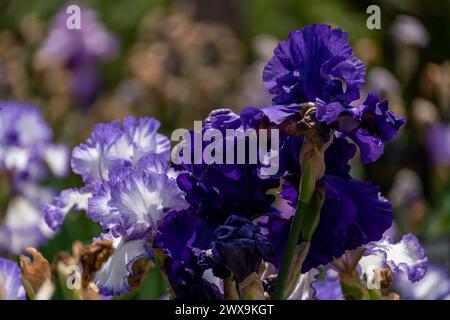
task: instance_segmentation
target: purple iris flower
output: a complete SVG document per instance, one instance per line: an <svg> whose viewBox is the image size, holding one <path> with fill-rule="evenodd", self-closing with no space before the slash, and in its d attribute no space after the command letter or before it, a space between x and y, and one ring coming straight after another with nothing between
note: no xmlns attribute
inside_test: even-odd
<svg viewBox="0 0 450 320"><path fill-rule="evenodd" d="M438 123L431 126L427 131L425 136L426 142L426 146L431 163L436 166L446 166L450 165L450 126L446 125L442 123Z"/></svg>
<svg viewBox="0 0 450 320"><path fill-rule="evenodd" d="M175 292L177 299L217 299L223 299L218 285L205 276L205 268L200 265L200 260L201 252L210 248L213 240L213 233L220 220L216 217L204 206L201 208L193 206L191 208L177 212L171 212L165 217L159 227L153 243L154 248L162 249L167 256L164 262L164 267L167 273L168 280ZM210 218L206 215L211 214ZM191 295L195 292L196 296ZM201 209L205 209L204 213Z"/></svg>
<svg viewBox="0 0 450 320"><path fill-rule="evenodd" d="M63 145L55 144L51 141L52 132L45 122L37 108L25 103L13 101L0 101L0 177L8 188L9 202L1 204L5 209L5 215L0 225L0 251L19 254L27 247L40 245L54 234L45 223L40 207L53 196L53 190L42 185L50 174L60 177L66 175L68 170L68 149Z"/></svg>
<svg viewBox="0 0 450 320"><path fill-rule="evenodd" d="M288 41L282 41L274 51L274 55L265 68L263 75L263 79L267 88L274 96L273 101L275 105L263 109L270 121L284 130L286 125L290 123L296 124L301 120L299 113L302 103L314 103L316 108L315 119L326 125L324 129L333 129L351 138L360 148L362 161L366 163L374 161L383 153L385 142L393 138L405 121L390 111L387 106L387 101L382 101L374 94L370 92L364 104L358 107L353 104L360 98L360 89L364 86L365 68L363 63L354 56L351 48L348 43L347 34L339 29L333 29L329 26L323 25L313 25L290 33Z"/></svg>
<svg viewBox="0 0 450 320"><path fill-rule="evenodd" d="M277 214L273 206L275 196L267 194L269 190L279 186L279 177L259 177L259 164L183 164L177 179L178 184L190 206L187 210L172 212L165 216L158 228L158 232L154 240L154 247L163 249L168 257L165 262L167 270L173 270L167 274L172 286L178 289L181 296L186 296L186 283L192 283L199 290L199 283L205 284L204 296L211 296L211 288L218 287L212 282L205 283L205 274L213 268L215 275L229 273L230 271L237 272L240 281L260 263L262 259L270 259L271 246L259 232L259 228L246 217L253 218L267 214ZM204 122L203 131L213 128L225 133L226 129L244 130L248 128L258 129L263 115L258 109L250 108L238 115L227 109L214 110ZM203 267L199 269L189 267L194 255ZM233 236L226 238L219 235L222 231L233 229ZM228 252L233 245L238 254L234 260ZM215 254L212 259L205 259L204 253L209 250ZM247 263L237 257L248 256ZM231 142L236 143L234 135ZM220 266L224 273L219 272ZM209 144L203 144L203 149ZM224 149L225 156L228 150Z"/></svg>
<svg viewBox="0 0 450 320"><path fill-rule="evenodd" d="M259 174L262 166L260 162L256 164L250 164L248 160L243 164L238 164L237 157L237 152L234 152L234 164L182 164L183 169L188 172L189 178L179 177L179 186L191 197L195 196L189 191L198 192L201 188L210 193L216 193L218 200L217 204L226 216L234 214L253 217L273 211L272 207L275 197L266 192L279 186L279 179L269 176L263 177ZM262 119L262 112L254 112L258 109L244 109L240 116L228 109L219 109L214 111L205 119L202 131L204 133L211 129L217 129L225 134L227 129L232 129L243 132L247 129L257 129ZM229 137L232 146L236 148L238 136ZM223 159L226 159L228 150L226 149L227 141L224 141ZM246 156L251 151L246 144ZM204 143L202 151L207 147L209 143ZM198 189L191 185L198 185Z"/></svg>
<svg viewBox="0 0 450 320"><path fill-rule="evenodd" d="M125 193L131 189L137 190L144 185L146 190L149 183L144 182L146 175L151 173L160 174L165 173L168 169L170 142L168 138L157 132L160 125L158 121L152 118L145 118L137 119L133 117L127 117L122 124L120 121L98 124L95 128L91 136L86 143L74 148L71 161L72 170L82 176L85 185L81 188L66 189L49 204L45 208L47 224L54 230L58 229L68 212L74 208L78 210L87 210L89 205L88 215L96 221L103 221L102 214L106 212L103 226L108 226L108 221L113 215L108 205L111 195L112 185L116 185L116 190L120 187L114 182L121 182L122 189ZM139 169L142 174L140 178L133 179L129 176L135 169ZM128 176L129 186L122 183ZM120 194L118 190L115 194L118 198ZM148 209L149 204L143 205Z"/></svg>
<svg viewBox="0 0 450 320"><path fill-rule="evenodd" d="M100 22L95 12L84 7L80 8L81 22L80 29L69 29L66 24L69 16L66 12L64 7L56 16L51 26L50 31L40 50L39 55L41 61L44 65L53 66L62 66L72 72L72 94L76 101L84 106L88 106L94 102L98 95L101 87L101 80L98 68L98 64L106 61L114 56L118 49L118 41Z"/></svg>
<svg viewBox="0 0 450 320"><path fill-rule="evenodd" d="M12 261L6 259L0 258L0 300L26 300L26 295L25 290L22 284L22 280L21 271L17 264Z"/></svg>
<svg viewBox="0 0 450 320"><path fill-rule="evenodd" d="M180 211L188 208L184 192L178 187L173 170L169 165L169 154L170 142L167 137L157 132L160 124L154 118L140 118L128 117L123 122L117 121L97 125L86 143L74 148L71 161L73 171L81 175L84 183L84 187L65 190L44 207L46 222L53 230L57 230L64 221L65 216L72 210L85 210L87 216L102 226L106 231L98 238L111 240L115 249L114 253L97 273L94 280L103 295L119 295L131 291L127 278L133 275L132 266L137 259L153 256L148 242L152 231L156 229L166 215L171 211Z"/></svg>
<svg viewBox="0 0 450 320"><path fill-rule="evenodd" d="M228 218L223 225L219 226L214 232L214 239L210 253L205 254L205 262L211 266L215 275L221 278L225 278L232 273L239 284L241 282L253 272L258 272L259 267L263 260L269 262L271 262L275 254L272 245L262 233L259 227L247 218L233 215Z"/></svg>
<svg viewBox="0 0 450 320"><path fill-rule="evenodd" d="M266 66L263 73L263 80L266 87L274 96L273 103L281 104L299 103L313 101L318 98L327 102L340 101L344 103L349 103L359 98L359 89L365 84L365 65L354 56L351 48L348 43L348 35L340 29L334 29L326 25L312 25L299 30L291 31L288 40L280 42L276 48L273 57Z"/></svg>
<svg viewBox="0 0 450 320"><path fill-rule="evenodd" d="M389 110L386 101L380 101L375 94L370 94L361 106L353 106L364 83L365 66L353 54L345 33L327 26L315 25L290 33L288 41L281 42L264 72L264 82L274 98L276 105L260 110L248 107L238 115L228 109L216 109L203 121L202 135L213 129L225 134L229 128L243 134L246 129L281 129L280 170L273 176L261 176L264 160L254 164L248 162L249 142L245 134L246 162L240 165L237 156L233 153L234 164L183 163L172 167L169 163L170 140L157 132L160 123L151 118L136 119L132 117L97 126L88 141L73 150L71 162L73 171L83 177L84 187L66 190L45 208L47 223L55 230L62 224L66 215L71 209L86 210L88 216L106 229L99 239L111 239L116 250L96 275L95 281L102 294L117 295L131 291L128 283L134 260L154 255L150 245L164 253L163 266L172 288L178 298L222 299L221 279L233 273L238 283L257 270L262 261L272 262L278 268L285 247L291 220L275 208L276 197L269 192L281 186L280 195L293 209L296 205L301 171L299 157L304 138L285 129L287 124L299 125L301 103L314 103L314 119L320 122L324 138L333 135L333 141L325 152L325 174L317 183L324 191L325 199L320 215L320 222L312 238L309 252L303 265L302 283L296 289L298 296L304 296L301 288L308 288L306 295L311 296L314 288L311 284L320 272L316 268L342 256L344 252L381 239L392 222L392 206L381 194L377 186L351 178L349 161L355 156L356 146L348 141L353 140L360 148L363 162L375 161L382 153L384 144L396 135L404 121ZM223 159L237 146L239 135L224 136ZM385 247L386 264L405 272L411 271L390 258L389 244L382 243ZM211 146L211 142L202 141L201 152ZM423 257L419 255L416 260L420 265L415 270L421 270ZM409 237L395 249L411 243Z"/></svg>
<svg viewBox="0 0 450 320"><path fill-rule="evenodd" d="M0 171L5 170L11 172L18 180L29 179L34 180L45 177L49 171L58 176L64 176L67 172L67 149L62 145L56 145L51 142L52 135L52 131L45 122L37 108L29 104L16 101L0 101Z"/></svg>
<svg viewBox="0 0 450 320"><path fill-rule="evenodd" d="M384 143L390 140L396 136L400 128L405 122L402 118L396 115L388 109L388 103L386 100L380 101L378 97L375 93L369 93L364 103L358 107L344 107L338 102L327 104L322 101L316 101L317 110L316 115L318 120L332 126L334 129L347 135L359 146L361 153L361 160L365 163L374 161L380 157L384 150Z"/></svg>

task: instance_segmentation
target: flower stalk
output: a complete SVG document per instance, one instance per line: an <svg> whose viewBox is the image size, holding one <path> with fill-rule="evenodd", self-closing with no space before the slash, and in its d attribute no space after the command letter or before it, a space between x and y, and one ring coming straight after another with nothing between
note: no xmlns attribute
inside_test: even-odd
<svg viewBox="0 0 450 320"><path fill-rule="evenodd" d="M315 181L313 171L313 166L312 159L308 159L305 163L300 183L298 200L294 218L292 222L282 261L274 293L271 299L278 300L284 299L286 295L286 289L292 264L298 241L302 231L302 227L306 211L309 207L309 203L313 195L315 187Z"/></svg>
<svg viewBox="0 0 450 320"><path fill-rule="evenodd" d="M332 131L326 130L321 123L316 120L315 114L316 110L315 105L311 103L302 104L301 113L303 118L298 124L299 134L303 135L304 139L302 147L300 151L300 162L302 170L300 181L296 211L292 222L281 266L279 271L277 283L273 296L275 300L284 299L295 285L292 283L294 279L298 279L301 272L301 267L309 251L309 243L319 222L320 214L324 199L324 194L322 189L316 189L316 184L318 180L322 178L325 172L325 166L324 155L325 151L331 143L333 139ZM301 235L302 242L299 249L296 248ZM295 260L293 256L297 256Z"/></svg>

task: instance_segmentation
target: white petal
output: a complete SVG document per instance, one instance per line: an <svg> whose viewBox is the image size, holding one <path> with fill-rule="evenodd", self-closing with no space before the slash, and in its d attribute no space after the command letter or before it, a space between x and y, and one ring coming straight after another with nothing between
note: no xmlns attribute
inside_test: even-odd
<svg viewBox="0 0 450 320"><path fill-rule="evenodd" d="M16 170L21 171L26 169L30 158L29 150L28 150L24 148L14 147L10 147L5 151L4 160L5 165L6 169L12 170Z"/></svg>
<svg viewBox="0 0 450 320"><path fill-rule="evenodd" d="M370 243L366 246L370 255L374 255L375 256L369 259L375 259L377 255L376 261L369 261L374 265L379 264L379 260L384 256L382 267L384 268L388 266L392 271L397 272L401 271L406 273L409 279L414 282L422 279L426 272L428 261L423 248L416 237L411 234L407 234L398 242L394 244L389 237L385 237L379 241ZM364 264L369 265L363 259L368 259L366 254L362 260ZM363 267L364 269L368 267Z"/></svg>
<svg viewBox="0 0 450 320"><path fill-rule="evenodd" d="M60 177L65 176L68 172L69 154L66 145L51 145L46 148L44 155L44 159L47 164L54 175Z"/></svg>
<svg viewBox="0 0 450 320"><path fill-rule="evenodd" d="M113 238L110 236L106 236L112 240L113 240L113 244L116 249L113 255L105 262L101 268L96 274L94 281L99 288L102 295L120 295L131 291L128 281L128 277L132 275L132 265L138 258L151 256L146 244L146 239L127 240L123 237Z"/></svg>
<svg viewBox="0 0 450 320"><path fill-rule="evenodd" d="M288 300L310 300L314 298L315 292L311 285L317 280L317 277L320 273L320 271L316 269L312 269L305 274L301 274L293 293L289 296Z"/></svg>

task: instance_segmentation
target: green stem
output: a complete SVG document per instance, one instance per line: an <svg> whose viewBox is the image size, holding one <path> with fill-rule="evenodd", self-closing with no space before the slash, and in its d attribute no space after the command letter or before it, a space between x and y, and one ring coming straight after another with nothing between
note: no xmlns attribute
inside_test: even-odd
<svg viewBox="0 0 450 320"><path fill-rule="evenodd" d="M292 261L297 245L300 236L305 215L307 209L315 188L315 180L311 160L304 161L305 162L300 183L298 200L295 214L290 230L281 265L278 275L277 282L272 299L276 300L280 300L285 298L286 287L288 280L292 263Z"/></svg>

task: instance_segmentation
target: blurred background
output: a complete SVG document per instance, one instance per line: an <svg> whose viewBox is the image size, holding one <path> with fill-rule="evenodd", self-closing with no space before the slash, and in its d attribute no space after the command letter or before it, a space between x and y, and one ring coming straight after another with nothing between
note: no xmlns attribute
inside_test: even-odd
<svg viewBox="0 0 450 320"><path fill-rule="evenodd" d="M367 64L366 90L376 91L389 101L392 109L407 120L398 137L390 143L381 159L374 164L363 166L355 159L353 175L377 183L395 208L395 224L390 232L395 238L408 231L416 234L425 246L431 263L450 272L450 0L365 1L333 0L328 1L266 0L197 0L193 1L143 0L112 1L88 0L78 3L88 14L83 16L81 33L72 39L65 27L65 10L70 3L58 0L0 0L0 100L17 100L29 102L40 108L45 119L54 132L54 140L67 145L71 148L86 140L96 123L121 118L127 115L153 116L161 121L163 132L167 134L177 128L192 128L192 120L202 120L213 108L228 107L237 112L245 106L268 106L270 98L261 81L262 68L269 59L277 42L287 38L288 31L316 23L324 23L339 27L346 31L356 55ZM81 214L70 215L59 234L39 248L49 260L60 250L70 251L73 241L80 240L88 244L100 229ZM156 272L147 277L143 287L133 298L158 298L165 289ZM366 26L366 7L375 3L381 8L381 30L369 30ZM62 179L49 178L47 184L58 190L81 183L75 175ZM8 200L3 194L0 187L0 221ZM83 50L79 49L78 41L84 41Z"/></svg>

